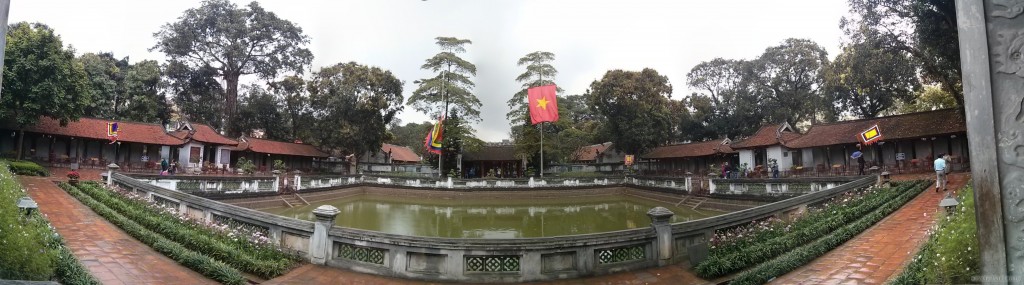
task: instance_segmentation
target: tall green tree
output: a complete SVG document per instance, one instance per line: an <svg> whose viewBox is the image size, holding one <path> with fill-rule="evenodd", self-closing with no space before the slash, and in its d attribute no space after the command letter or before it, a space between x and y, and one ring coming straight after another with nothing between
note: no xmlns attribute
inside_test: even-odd
<svg viewBox="0 0 1024 285"><path fill-rule="evenodd" d="M926 85L917 91L912 97L902 102L898 102L891 108L894 109L888 113L892 114L902 114L952 108L957 106L955 99L942 88L936 85Z"/></svg>
<svg viewBox="0 0 1024 285"><path fill-rule="evenodd" d="M39 23L20 22L9 26L8 31L2 83L3 95L0 100L0 117L16 125L19 133L16 158L21 160L24 137L24 130L27 126L36 124L41 116L57 119L63 126L83 115L92 98L92 92L87 75L82 64L75 60L73 49L64 47L60 38L50 27Z"/></svg>
<svg viewBox="0 0 1024 285"><path fill-rule="evenodd" d="M756 81L750 70L755 62L751 61L716 58L712 60L699 63L687 74L687 84L696 91L682 101L684 107L689 110L689 118L684 117L678 118L681 131L680 141L700 141L725 137L736 138L753 134L761 124L765 122L764 110L760 105L766 101L758 96L755 85Z"/></svg>
<svg viewBox="0 0 1024 285"><path fill-rule="evenodd" d="M282 105L277 96L262 87L256 86L246 86L246 91L240 103L238 111L238 117L232 121L228 132L234 136L250 134L253 130L262 130L265 138L282 141L290 141L290 132L287 128L285 116L281 110Z"/></svg>
<svg viewBox="0 0 1024 285"><path fill-rule="evenodd" d="M344 151L350 154L360 155L369 151L379 150L387 135L387 127L398 112L403 109L402 82L389 71L376 67L370 67L350 61L323 68L313 74L307 85L313 105L317 110L313 113L317 124L316 129L319 144L325 147Z"/></svg>
<svg viewBox="0 0 1024 285"><path fill-rule="evenodd" d="M170 108L165 93L166 85L160 65L155 60L145 60L131 64L127 57L118 60L110 53L86 53L79 57L89 78L94 95L94 100L86 110L84 115L107 119L122 120L156 123L166 121L170 114Z"/></svg>
<svg viewBox="0 0 1024 285"><path fill-rule="evenodd" d="M914 93L920 86L916 73L916 69L909 55L904 52L883 48L876 42L855 42L844 47L842 53L824 69L825 93L835 97L835 102L844 110L848 110L860 118L872 118L878 116L898 102L912 99Z"/></svg>
<svg viewBox="0 0 1024 285"><path fill-rule="evenodd" d="M526 67L526 71L517 77L516 81L522 84L522 89L515 93L507 103L511 110L506 115L507 119L514 122L520 120L524 117L528 117L528 107L526 103L527 97L527 89L534 87L554 84L554 78L558 73L551 63L555 57L554 53L541 51L537 51L528 54L519 59L517 65Z"/></svg>
<svg viewBox="0 0 1024 285"><path fill-rule="evenodd" d="M476 75L476 66L468 61L462 59L457 55L466 52L465 46L473 42L469 40L450 37L436 37L436 44L441 48L441 52L426 60L421 69L429 70L436 73L434 77L417 80L418 87L408 99L408 104L416 110L427 114L433 117L440 117L444 111L456 110L462 115L464 120L471 121L480 121L479 108L483 105L472 91L475 85L471 78Z"/></svg>
<svg viewBox="0 0 1024 285"><path fill-rule="evenodd" d="M309 43L309 39L300 28L290 21L279 18L275 13L265 10L255 1L242 8L227 0L205 0L200 7L186 10L177 22L165 24L155 35L157 43L152 49L165 53L169 59L197 69L211 67L224 79L226 87L224 102L226 119L232 120L235 113L238 95L239 77L243 75L255 74L264 79L273 79L282 71L292 71L300 74L311 62L314 55L303 46Z"/></svg>
<svg viewBox="0 0 1024 285"><path fill-rule="evenodd" d="M173 98L173 102L177 109L178 115L191 122L207 124L219 130L224 130L224 111L223 88L216 79L217 71L211 67L202 67L194 68L171 60L165 67L165 78L169 81L168 91Z"/></svg>
<svg viewBox="0 0 1024 285"><path fill-rule="evenodd" d="M601 80L592 82L587 93L589 103L595 112L606 118L606 126L616 149L629 154L641 154L666 143L671 139L672 115L668 107L668 101L673 89L667 77L661 75L654 69L646 68L640 72L617 70L608 71Z"/></svg>
<svg viewBox="0 0 1024 285"><path fill-rule="evenodd" d="M305 81L302 77L296 76L288 76L281 80L269 83L270 89L279 99L283 106L282 112L284 116L286 127L290 131L289 140L310 140L313 136L313 123L311 103Z"/></svg>
<svg viewBox="0 0 1024 285"><path fill-rule="evenodd" d="M847 35L856 40L861 37L866 37L879 42L887 49L907 53L912 56L926 84L937 84L947 93L952 95L955 102L962 109L964 104L957 22L955 0L847 0L852 15L843 18L840 25Z"/></svg>
<svg viewBox="0 0 1024 285"><path fill-rule="evenodd" d="M760 111L760 115L772 123L787 122L792 124L808 121L815 124L819 115L828 113L825 107L830 103L821 93L822 81L821 70L829 62L826 51L819 45L810 40L789 38L785 40L782 44L767 48L764 53L755 60L749 63L750 69L746 70L745 76L752 84L753 92L757 94Z"/></svg>
<svg viewBox="0 0 1024 285"><path fill-rule="evenodd" d="M391 138L388 142L396 145L409 147L417 153L423 155L427 152L424 146L424 139L433 126L432 122L425 121L421 123L417 123L413 122L402 125L391 124L388 130L391 134Z"/></svg>

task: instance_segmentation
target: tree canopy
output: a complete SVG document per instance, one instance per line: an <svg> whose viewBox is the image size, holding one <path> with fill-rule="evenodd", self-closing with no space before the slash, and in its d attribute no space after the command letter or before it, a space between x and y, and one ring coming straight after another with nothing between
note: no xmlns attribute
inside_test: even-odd
<svg viewBox="0 0 1024 285"><path fill-rule="evenodd" d="M94 93L93 101L87 109L84 115L101 118L156 123L168 121L170 114L170 108L165 93L167 84L160 66L155 60L144 60L130 65L128 58L116 59L112 53L85 53L77 59L83 64Z"/></svg>
<svg viewBox="0 0 1024 285"><path fill-rule="evenodd" d="M223 88L215 78L217 71L210 67L202 67L194 68L180 63L172 62L165 65L165 75L168 81L168 88L173 98L174 105L178 107L178 115L189 121L206 124L218 129L224 129L224 111Z"/></svg>
<svg viewBox="0 0 1024 285"><path fill-rule="evenodd" d="M186 65L194 69L212 68L225 80L224 107L226 118L230 121L235 113L238 94L239 76L254 74L266 79L272 79L283 71L303 72L304 68L312 62L313 54L303 46L309 43L309 39L298 26L287 20L279 18L275 13L264 10L257 2L252 2L242 9L228 0L205 0L200 7L188 9L176 22L166 24L154 35L158 42L152 49L165 53L171 62Z"/></svg>
<svg viewBox="0 0 1024 285"><path fill-rule="evenodd" d="M602 79L592 83L587 93L589 104L594 111L607 119L606 126L616 149L629 154L641 154L655 147L667 143L670 139L672 124L671 120L672 116L668 107L668 102L672 89L667 77L650 68L637 72L633 71L613 70L606 72Z"/></svg>
<svg viewBox="0 0 1024 285"><path fill-rule="evenodd" d="M837 57L824 71L824 77L827 94L834 96L833 100L843 109L861 118L872 118L878 116L898 102L912 99L914 93L920 86L912 60L905 52L882 48L877 42L855 42L843 48L842 52Z"/></svg>
<svg viewBox="0 0 1024 285"><path fill-rule="evenodd" d="M316 121L318 141L321 146L344 151L351 154L361 155L369 151L379 150L387 135L387 127L399 111L403 109L402 82L389 71L376 67L365 66L354 62L348 62L325 67L314 73L307 86L312 104L318 108L312 113Z"/></svg>
<svg viewBox="0 0 1024 285"><path fill-rule="evenodd" d="M92 100L92 92L87 75L82 64L75 60L74 50L64 47L60 38L51 28L43 24L22 22L10 25L8 29L2 84L3 95L0 100L0 116L7 120L16 124L19 129L19 135L16 158L20 160L24 134L24 128L37 123L41 115L58 120L62 126L81 117Z"/></svg>
<svg viewBox="0 0 1024 285"><path fill-rule="evenodd" d="M475 85L471 78L476 75L476 66L457 55L465 52L465 46L473 42L469 40L450 37L436 37L436 43L443 51L426 60L420 68L437 73L434 77L417 80L418 87L409 98L408 103L413 109L427 114L433 117L440 117L445 110L456 110L462 115L463 120L472 121L480 121L479 108L483 105L472 91Z"/></svg>

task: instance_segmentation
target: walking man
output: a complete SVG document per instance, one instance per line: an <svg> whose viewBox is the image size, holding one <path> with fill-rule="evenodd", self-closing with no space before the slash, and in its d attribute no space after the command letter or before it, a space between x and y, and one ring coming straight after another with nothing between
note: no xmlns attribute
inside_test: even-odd
<svg viewBox="0 0 1024 285"><path fill-rule="evenodd" d="M947 184L946 177L946 161L944 158L944 154L940 154L937 159L933 163L936 174L936 187L935 189L937 193L941 187L943 191L946 191L946 182Z"/></svg>

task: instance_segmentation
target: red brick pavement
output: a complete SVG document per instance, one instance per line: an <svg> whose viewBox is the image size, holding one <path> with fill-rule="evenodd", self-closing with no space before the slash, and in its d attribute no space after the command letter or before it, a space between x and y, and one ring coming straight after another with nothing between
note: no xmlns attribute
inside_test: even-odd
<svg viewBox="0 0 1024 285"><path fill-rule="evenodd" d="M87 207L55 185L48 179L61 178L66 181L65 172L51 172L54 177L44 178L20 176L19 180L28 191L29 195L38 203L41 213L45 214L73 252L96 278L105 284L218 284L197 273L180 265L143 244L93 212ZM89 177L97 173L90 172L83 174L86 179L99 177Z"/></svg>
<svg viewBox="0 0 1024 285"><path fill-rule="evenodd" d="M882 284L902 271L906 264L927 238L927 231L935 225L939 209L938 204L946 193L935 193L934 185L900 209L848 242L806 265L778 278L769 284ZM950 174L948 188L952 191L962 188L970 179L970 173ZM924 175L899 177L903 179L934 179L934 176Z"/></svg>

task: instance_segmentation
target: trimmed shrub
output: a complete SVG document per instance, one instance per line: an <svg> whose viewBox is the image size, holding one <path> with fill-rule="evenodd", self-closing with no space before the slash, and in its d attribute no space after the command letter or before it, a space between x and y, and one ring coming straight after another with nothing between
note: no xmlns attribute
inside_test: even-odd
<svg viewBox="0 0 1024 285"><path fill-rule="evenodd" d="M763 284L776 277L789 272L809 262L835 248L867 229L893 212L899 209L902 205L911 200L926 188L928 184L920 183L913 183L914 187L903 193L896 198L883 205L876 210L849 224L819 239L781 255L770 261L762 263L751 269L736 275L729 284L735 285L756 284Z"/></svg>
<svg viewBox="0 0 1024 285"><path fill-rule="evenodd" d="M95 212L140 241L146 244L158 252L193 270L221 283L234 285L247 284L246 280L239 271L226 264L191 250L162 236L123 216L69 184L61 183L61 187Z"/></svg>
<svg viewBox="0 0 1024 285"><path fill-rule="evenodd" d="M19 175L34 176L48 176L49 174L47 170L43 167L39 165L34 162L28 161L16 161L10 161L9 164L11 171L12 172Z"/></svg>
<svg viewBox="0 0 1024 285"><path fill-rule="evenodd" d="M289 270L293 263L285 254L272 248L255 246L243 237L217 235L207 229L198 227L193 224L186 224L180 217L164 211L158 211L149 205L137 200L133 200L102 188L95 183L85 183L77 189L129 219L175 242L202 253L240 270L258 275L262 278L270 278L278 276Z"/></svg>

